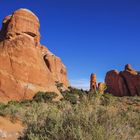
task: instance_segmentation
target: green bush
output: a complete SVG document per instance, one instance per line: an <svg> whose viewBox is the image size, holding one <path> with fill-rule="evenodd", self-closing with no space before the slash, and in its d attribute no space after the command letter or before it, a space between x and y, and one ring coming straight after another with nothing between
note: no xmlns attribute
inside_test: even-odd
<svg viewBox="0 0 140 140"><path fill-rule="evenodd" d="M52 101L56 96L57 98L57 94L53 92L38 92L33 98L34 101L38 102L42 102L47 103L45 102Z"/></svg>
<svg viewBox="0 0 140 140"><path fill-rule="evenodd" d="M83 96L87 95L87 92L81 89L82 90L70 87L68 88L70 89L63 92L62 91L63 98L64 96L64 100L66 100L73 104L76 104L80 102L80 101L83 97Z"/></svg>
<svg viewBox="0 0 140 140"><path fill-rule="evenodd" d="M23 106L29 106L27 107L31 106L32 100L28 100L26 99L24 100L23 100L19 103Z"/></svg>
<svg viewBox="0 0 140 140"><path fill-rule="evenodd" d="M4 116L3 110L4 111L6 107L7 106L3 103L0 103L0 116Z"/></svg>
<svg viewBox="0 0 140 140"><path fill-rule="evenodd" d="M78 96L75 95L69 92L65 92L67 91L63 92L62 94L64 98L64 100L66 100L73 104L76 104L78 101Z"/></svg>
<svg viewBox="0 0 140 140"><path fill-rule="evenodd" d="M82 90L84 89L79 89L71 87L67 88L69 89L69 92L75 95L80 95L78 96L82 98L83 96L88 94L88 91Z"/></svg>
<svg viewBox="0 0 140 140"><path fill-rule="evenodd" d="M6 107L7 106L3 103L0 103L0 110L4 110Z"/></svg>

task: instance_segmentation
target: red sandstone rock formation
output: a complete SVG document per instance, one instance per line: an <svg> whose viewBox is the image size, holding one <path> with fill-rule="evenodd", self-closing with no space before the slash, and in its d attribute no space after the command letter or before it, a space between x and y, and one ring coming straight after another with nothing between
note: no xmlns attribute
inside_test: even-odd
<svg viewBox="0 0 140 140"><path fill-rule="evenodd" d="M94 91L98 90L100 93L104 93L106 87L105 83L102 82L98 83L98 87L97 85L97 81L96 74L91 74L90 81L90 91L96 92Z"/></svg>
<svg viewBox="0 0 140 140"><path fill-rule="evenodd" d="M125 70L123 72L119 72L115 70L111 71L109 71L106 75L105 81L107 86L107 91L112 94L116 96L133 96L137 95L140 96L140 77L139 72L135 71L131 66L130 64L129 64L125 66Z"/></svg>
<svg viewBox="0 0 140 140"><path fill-rule="evenodd" d="M0 101L8 101L13 99L16 100L31 98L36 92L41 91L50 91L58 93L59 97L61 96L55 85L55 81L62 83L66 89L69 85L67 78L67 72L66 68L61 61L61 59L57 57L53 54L45 47L40 44L40 39L39 26L40 26L38 18L30 11L25 9L20 9L16 11L10 16L7 16L3 21L2 28L0 32Z"/></svg>
<svg viewBox="0 0 140 140"><path fill-rule="evenodd" d="M91 74L90 81L90 90L92 91L96 91L97 87L96 76L96 74Z"/></svg>
<svg viewBox="0 0 140 140"><path fill-rule="evenodd" d="M98 89L99 93L103 94L106 88L106 84L102 82L98 83Z"/></svg>
<svg viewBox="0 0 140 140"><path fill-rule="evenodd" d="M120 76L120 73L116 70L111 70L113 71L109 71L106 75L105 82L107 86L107 90L110 94L111 93L116 96L122 96L127 95L128 92L126 87L124 79Z"/></svg>

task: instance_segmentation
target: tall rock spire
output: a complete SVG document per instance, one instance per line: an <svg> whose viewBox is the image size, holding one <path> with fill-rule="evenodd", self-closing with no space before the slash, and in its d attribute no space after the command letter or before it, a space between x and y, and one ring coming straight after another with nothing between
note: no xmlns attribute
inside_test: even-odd
<svg viewBox="0 0 140 140"><path fill-rule="evenodd" d="M97 87L96 74L92 73L90 79L90 90L92 91L96 91Z"/></svg>

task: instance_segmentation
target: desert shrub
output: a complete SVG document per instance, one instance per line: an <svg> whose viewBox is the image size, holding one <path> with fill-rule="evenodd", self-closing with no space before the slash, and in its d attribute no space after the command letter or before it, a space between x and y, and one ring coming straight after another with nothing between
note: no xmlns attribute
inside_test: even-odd
<svg viewBox="0 0 140 140"><path fill-rule="evenodd" d="M83 96L88 94L88 91L86 91L82 89L72 88L74 87L69 87L68 90L69 88L69 92L75 95L77 95L82 98Z"/></svg>
<svg viewBox="0 0 140 140"><path fill-rule="evenodd" d="M71 88L69 90L62 93L64 97L62 101L54 103L55 102L51 102L54 97L52 93L48 93L50 94L40 92L36 94L32 100L24 100L20 102L13 101L6 104L0 104L0 114L5 115L11 116L12 120L16 118L20 119L25 125L25 129L22 136L18 139L23 140L119 140L117 139L124 140L139 140L140 130L140 118L139 120L140 112L140 97L115 97L109 94L100 94L99 91L93 92L89 92L82 90Z"/></svg>
<svg viewBox="0 0 140 140"><path fill-rule="evenodd" d="M122 103L117 97L112 101L113 97L109 95L102 96L95 96L89 100L89 96L84 96L79 104L72 105L70 101L64 100L55 104L53 103L35 103L29 111L27 111L23 122L27 125L27 129L24 132L24 136L20 139L27 140L83 140L116 140L120 139L121 140L134 139L139 140L140 126L140 120L139 118L140 112L134 109L127 109ZM106 101L104 101L107 100L107 104Z"/></svg>
<svg viewBox="0 0 140 140"><path fill-rule="evenodd" d="M19 103L23 106L27 106L27 107L31 106L32 100L25 99L23 100Z"/></svg>
<svg viewBox="0 0 140 140"><path fill-rule="evenodd" d="M114 103L116 98L112 95L107 93L103 94L102 93L101 100L101 105L106 106L115 104Z"/></svg>
<svg viewBox="0 0 140 140"><path fill-rule="evenodd" d="M14 116L16 112L18 112L17 106L18 107L19 106L19 102L15 101L11 101L6 104L2 104L2 102L0 106L0 111L1 113L0 114L3 116Z"/></svg>
<svg viewBox="0 0 140 140"><path fill-rule="evenodd" d="M58 82L60 81L56 81L55 84L58 90L61 92L63 91L63 85L64 87L63 83Z"/></svg>
<svg viewBox="0 0 140 140"><path fill-rule="evenodd" d="M4 116L3 110L4 111L6 107L7 106L3 103L0 103L0 116Z"/></svg>
<svg viewBox="0 0 140 140"><path fill-rule="evenodd" d="M1 110L5 109L6 105L4 103L0 103L0 110Z"/></svg>
<svg viewBox="0 0 140 140"><path fill-rule="evenodd" d="M12 100L14 101L9 101L7 104L7 106L17 106L17 107L21 105L20 102L21 101L16 101Z"/></svg>
<svg viewBox="0 0 140 140"><path fill-rule="evenodd" d="M22 118L24 115L25 109L22 104L18 101L10 101L6 104L2 104L2 106L0 105L1 106L0 109L0 115L2 116L6 116L10 118L12 122L15 122L18 118L18 120Z"/></svg>
<svg viewBox="0 0 140 140"><path fill-rule="evenodd" d="M63 91L62 94L64 98L64 100L66 100L73 104L76 104L80 102L84 96L86 96L88 92L81 89L77 89L72 87L69 87L69 90Z"/></svg>
<svg viewBox="0 0 140 140"><path fill-rule="evenodd" d="M38 102L42 102L47 103L45 102L52 101L56 96L57 98L57 94L53 92L38 92L33 98L34 101Z"/></svg>
<svg viewBox="0 0 140 140"><path fill-rule="evenodd" d="M78 101L78 96L75 95L69 92L66 91L62 93L62 94L64 98L64 100L66 100L73 104L76 104Z"/></svg>

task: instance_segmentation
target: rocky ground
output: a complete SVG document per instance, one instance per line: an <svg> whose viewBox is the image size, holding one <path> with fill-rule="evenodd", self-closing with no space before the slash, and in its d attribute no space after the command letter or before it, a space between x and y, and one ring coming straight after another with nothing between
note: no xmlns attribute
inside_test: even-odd
<svg viewBox="0 0 140 140"><path fill-rule="evenodd" d="M0 117L0 140L16 140L19 136L21 133L23 129L23 127L20 121L12 122L9 118L5 117Z"/></svg>

